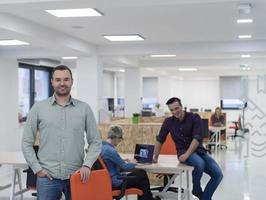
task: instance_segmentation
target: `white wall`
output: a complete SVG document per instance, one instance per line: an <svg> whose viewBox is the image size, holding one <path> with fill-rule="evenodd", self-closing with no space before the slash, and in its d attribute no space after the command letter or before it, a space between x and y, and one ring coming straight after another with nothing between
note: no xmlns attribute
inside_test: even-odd
<svg viewBox="0 0 266 200"><path fill-rule="evenodd" d="M103 79L102 83L103 87L103 97L112 98L114 98L114 74L115 76L114 72L104 71L103 72Z"/></svg>
<svg viewBox="0 0 266 200"><path fill-rule="evenodd" d="M219 86L219 81L218 77L214 77L188 78L181 78L183 79L168 76L159 77L159 100L161 105L164 105L167 100L172 97L175 96L181 99L184 107L190 108L207 109L212 109L212 110L216 107L220 105ZM165 105L164 107L167 109Z"/></svg>
<svg viewBox="0 0 266 200"><path fill-rule="evenodd" d="M21 130L19 126L18 119L18 64L16 60L6 60L0 59L0 92L1 96L0 101L0 151L17 151L21 149Z"/></svg>
<svg viewBox="0 0 266 200"><path fill-rule="evenodd" d="M133 113L140 113L141 109L141 96L142 80L141 80L139 68L127 68L125 72L125 116L127 117L131 117Z"/></svg>
<svg viewBox="0 0 266 200"><path fill-rule="evenodd" d="M143 77L142 82L143 80L143 86L142 97L153 98L158 98L158 77Z"/></svg>
<svg viewBox="0 0 266 200"><path fill-rule="evenodd" d="M117 97L123 97L125 96L125 92L124 89L125 91L125 86L123 85L125 85L124 81L125 82L124 74L122 75L120 74L119 76L117 73Z"/></svg>

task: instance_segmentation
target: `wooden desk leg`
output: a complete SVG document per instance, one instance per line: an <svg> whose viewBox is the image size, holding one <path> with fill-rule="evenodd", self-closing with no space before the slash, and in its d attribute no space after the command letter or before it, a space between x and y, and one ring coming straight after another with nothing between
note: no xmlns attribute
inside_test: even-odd
<svg viewBox="0 0 266 200"><path fill-rule="evenodd" d="M179 177L180 175L179 183L178 196L178 200L181 200L182 196L182 171L181 169L179 173L180 173Z"/></svg>

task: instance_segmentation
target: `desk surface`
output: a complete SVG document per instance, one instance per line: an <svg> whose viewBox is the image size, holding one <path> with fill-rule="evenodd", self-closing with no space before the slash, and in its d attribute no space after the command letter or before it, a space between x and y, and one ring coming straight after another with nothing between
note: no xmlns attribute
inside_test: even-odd
<svg viewBox="0 0 266 200"><path fill-rule="evenodd" d="M138 164L136 167L136 168L141 169L143 169L148 172L153 173L171 173L175 174L179 172L182 170L192 171L193 169L193 167L179 162L176 155L160 155L158 161L158 163L144 164ZM132 154L121 154L121 157L125 159L133 159L134 155Z"/></svg>
<svg viewBox="0 0 266 200"><path fill-rule="evenodd" d="M209 126L209 130L216 132L217 131L225 130L226 128L226 126L219 126L221 127L217 126Z"/></svg>
<svg viewBox="0 0 266 200"><path fill-rule="evenodd" d="M0 152L0 164L5 165L13 165L14 167L23 168L28 166L24 157L22 153L23 152Z"/></svg>

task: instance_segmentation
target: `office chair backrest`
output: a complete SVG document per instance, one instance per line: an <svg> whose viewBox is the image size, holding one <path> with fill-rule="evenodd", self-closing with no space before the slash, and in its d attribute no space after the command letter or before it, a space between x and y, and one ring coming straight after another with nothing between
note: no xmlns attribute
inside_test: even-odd
<svg viewBox="0 0 266 200"><path fill-rule="evenodd" d="M171 134L168 134L168 135L164 143L161 148L160 153L160 154L169 155L176 155L177 153L175 144L171 136Z"/></svg>
<svg viewBox="0 0 266 200"><path fill-rule="evenodd" d="M112 200L112 191L111 182L108 171L105 169L101 169L97 170L92 170L87 183L83 183L81 182L80 173L76 173L71 176L70 181L71 192L72 200Z"/></svg>

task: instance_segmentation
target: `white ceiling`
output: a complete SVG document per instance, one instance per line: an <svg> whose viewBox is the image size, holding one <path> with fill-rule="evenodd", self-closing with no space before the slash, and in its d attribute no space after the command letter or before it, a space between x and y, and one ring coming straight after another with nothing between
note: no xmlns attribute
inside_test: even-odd
<svg viewBox="0 0 266 200"><path fill-rule="evenodd" d="M198 67L200 73L214 72L245 73L238 65L243 64L249 64L251 68L250 73L266 72L266 25L265 21L266 5L266 0L143 0L139 1L133 0L0 0L0 39L14 38L29 42L30 46L20 47L0 47L0 56L4 57L27 58L39 58L58 59L62 56L85 56L96 54L103 58L105 67L139 67L146 68L147 72L177 73L177 67ZM57 18L45 12L47 9L84 8L87 7L95 8L105 14L101 17L79 18ZM139 42L112 42L105 40L102 36L112 34L141 34L146 40ZM251 14L240 14L237 7L241 3L252 3ZM150 54L177 54L176 58L151 58ZM237 24L236 20L240 18L253 18L254 22L250 24ZM253 39L241 40L236 37L240 34L252 34ZM240 54L251 54L251 58L241 58Z"/></svg>

